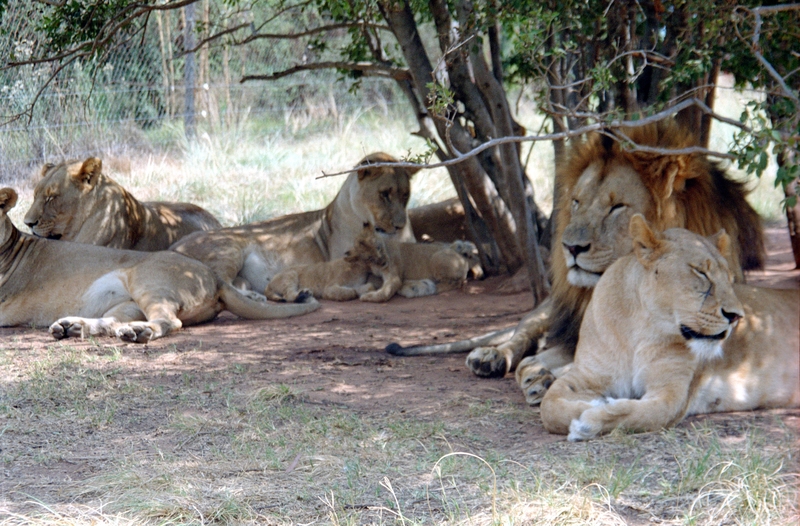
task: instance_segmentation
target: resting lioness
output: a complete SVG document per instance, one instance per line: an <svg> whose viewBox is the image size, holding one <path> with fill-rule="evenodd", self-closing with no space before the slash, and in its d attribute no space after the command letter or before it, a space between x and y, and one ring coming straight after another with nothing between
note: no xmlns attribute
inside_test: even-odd
<svg viewBox="0 0 800 526"><path fill-rule="evenodd" d="M346 251L351 248L365 223L371 223L378 232L408 241L415 241L407 216L406 206L410 195L410 179L417 170L393 167L370 167L372 163L397 161L392 157L384 153L374 153L361 161L356 172L350 173L332 203L322 210L293 214L262 222L192 234L174 244L172 250L201 261L212 268L225 283L264 292L270 279L285 268L328 261L343 257Z"/></svg>
<svg viewBox="0 0 800 526"><path fill-rule="evenodd" d="M641 215L633 215L629 227L635 253L618 259L606 269L597 283L582 321L574 362L563 371L554 371L558 377L544 396L541 406L542 421L549 432L567 434L570 440L584 440L620 427L635 431L651 431L675 424L689 414L800 406L800 291L763 289L733 283L733 273L724 256L729 251L730 239L723 231L709 240L684 229L670 229L661 234L653 233Z"/></svg>
<svg viewBox="0 0 800 526"><path fill-rule="evenodd" d="M291 267L280 272L270 281L265 292L267 298L276 301L286 301L290 302L301 301L308 296L337 301L346 301L355 299L376 288L368 280L371 270L386 266L388 261L384 243L379 238L372 225L366 224L350 250L341 258L326 262Z"/></svg>
<svg viewBox="0 0 800 526"><path fill-rule="evenodd" d="M220 283L211 270L195 260L167 251L148 253L37 238L20 232L6 215L17 202L17 193L12 188L0 189L0 326L31 325L48 325L54 337L93 335L117 336L129 342L143 343L163 336L180 327L210 320L224 309L247 319L282 318L310 312L320 305L312 297L307 304L268 304L253 293L246 295L224 283Z"/></svg>
<svg viewBox="0 0 800 526"><path fill-rule="evenodd" d="M104 246L113 248L146 251L166 250L177 240L193 232L221 228L220 224L212 214L200 207L189 203L159 202L140 202L115 181L102 173L102 160L93 157L82 161L69 161L55 165L47 164L43 167L40 180L34 189L34 200L24 219L25 224L39 237Z"/></svg>

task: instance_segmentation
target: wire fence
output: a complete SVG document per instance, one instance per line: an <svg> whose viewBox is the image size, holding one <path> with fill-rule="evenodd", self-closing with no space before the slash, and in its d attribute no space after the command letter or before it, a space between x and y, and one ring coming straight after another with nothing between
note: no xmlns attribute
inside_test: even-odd
<svg viewBox="0 0 800 526"><path fill-rule="evenodd" d="M357 92L334 72L295 75L272 82L237 83L245 72L272 71L303 60L306 50L297 42L257 43L242 47L222 45L202 48L194 54L197 64L194 80L188 85L184 74L187 55L183 53L186 18L183 12L155 12L155 23L147 23L139 33L102 57L60 65L45 63L0 68L0 180L15 178L46 161L175 146L184 136L184 121L196 121L197 134L211 134L258 125L259 130L285 129L293 132L311 126L319 126L369 105L387 114L400 101L393 85L385 81L363 79ZM49 42L41 28L43 13L41 5L33 0L10 2L1 20L0 55L10 62L23 62L44 54ZM221 0L200 0L199 27L209 28L209 20L223 16L227 5ZM194 107L186 110L187 85L193 86Z"/></svg>

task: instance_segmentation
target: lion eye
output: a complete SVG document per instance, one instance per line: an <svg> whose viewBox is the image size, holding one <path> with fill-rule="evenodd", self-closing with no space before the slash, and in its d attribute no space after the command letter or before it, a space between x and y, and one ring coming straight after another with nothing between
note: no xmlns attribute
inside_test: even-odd
<svg viewBox="0 0 800 526"><path fill-rule="evenodd" d="M383 190L385 191L381 191L380 194L381 198L385 200L385 201L389 201L391 192L390 190Z"/></svg>
<svg viewBox="0 0 800 526"><path fill-rule="evenodd" d="M609 211L609 215L620 209L625 208L623 207L627 206L622 203L618 203L613 205L612 205Z"/></svg>
<svg viewBox="0 0 800 526"><path fill-rule="evenodd" d="M693 273L706 283L711 284L711 281L707 274L703 271L693 266L691 267L690 267Z"/></svg>
<svg viewBox="0 0 800 526"><path fill-rule="evenodd" d="M572 204L572 206L573 210L577 210L580 204L579 200L577 199L573 199Z"/></svg>

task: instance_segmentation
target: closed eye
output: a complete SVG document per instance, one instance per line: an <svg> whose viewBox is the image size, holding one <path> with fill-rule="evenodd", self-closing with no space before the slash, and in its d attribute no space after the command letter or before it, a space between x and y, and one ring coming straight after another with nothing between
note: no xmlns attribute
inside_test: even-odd
<svg viewBox="0 0 800 526"><path fill-rule="evenodd" d="M690 267L693 273L699 277L704 282L703 285L704 288L707 282L708 288L703 291L704 301L711 295L714 287L713 283L710 279L706 273L699 269L694 267Z"/></svg>
<svg viewBox="0 0 800 526"><path fill-rule="evenodd" d="M618 210L620 210L626 206L626 205L622 203L619 203L612 205L609 211L609 215L613 213Z"/></svg>
<svg viewBox="0 0 800 526"><path fill-rule="evenodd" d="M381 198L386 201L389 201L391 192L390 190L384 190L380 192L380 194Z"/></svg>

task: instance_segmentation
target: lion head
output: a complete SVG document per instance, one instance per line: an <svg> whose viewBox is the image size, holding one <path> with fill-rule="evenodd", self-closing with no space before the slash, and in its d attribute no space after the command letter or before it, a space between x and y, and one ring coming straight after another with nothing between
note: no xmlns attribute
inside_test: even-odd
<svg viewBox="0 0 800 526"><path fill-rule="evenodd" d="M71 240L82 227L88 215L93 209L90 202L95 198L92 192L101 176L102 162L97 158L90 158L84 161L70 161L58 164L45 164L42 169L40 179L34 190L34 200L23 220L35 235L46 238L59 239L63 237Z"/></svg>
<svg viewBox="0 0 800 526"><path fill-rule="evenodd" d="M730 265L738 281L742 279L744 270L762 267L765 258L761 220L745 199L746 193L743 183L730 179L719 166L698 154L666 154L626 148L606 135L598 133L573 146L570 157L556 176L560 195L556 220L556 240L561 246L554 246L552 252L554 317L549 336L557 340L575 343L584 310L599 277L614 261L631 252L632 246L628 226L632 216L639 212L657 230L679 227L707 236L724 228L731 236ZM683 149L697 144L694 137L670 119L657 123L621 131L636 145L661 149Z"/></svg>
<svg viewBox="0 0 800 526"><path fill-rule="evenodd" d="M738 320L744 316L743 306L733 291L734 275L726 259L730 251L730 239L723 229L709 239L682 228L671 228L660 234L652 230L640 214L633 217L629 228L635 256L644 271L644 277L636 286L644 304L643 308L656 323L646 328L650 335L662 329L684 340L691 351L702 360L722 357L722 342L729 337Z"/></svg>
<svg viewBox="0 0 800 526"><path fill-rule="evenodd" d="M365 263L372 267L383 267L388 264L389 258L385 243L373 226L369 223L365 223L363 229L357 237L352 248L345 253L344 258L347 262L352 264L360 262Z"/></svg>
<svg viewBox="0 0 800 526"><path fill-rule="evenodd" d="M387 153L378 152L369 155L358 163L356 173L349 176L357 178L358 184L354 185L345 184L343 188L348 190L352 195L348 196L353 207L363 221L371 223L378 232L392 235L399 232L405 228L407 220L407 213L406 209L410 195L410 179L419 169L415 169L392 167L374 167L369 165L377 163L399 162Z"/></svg>

